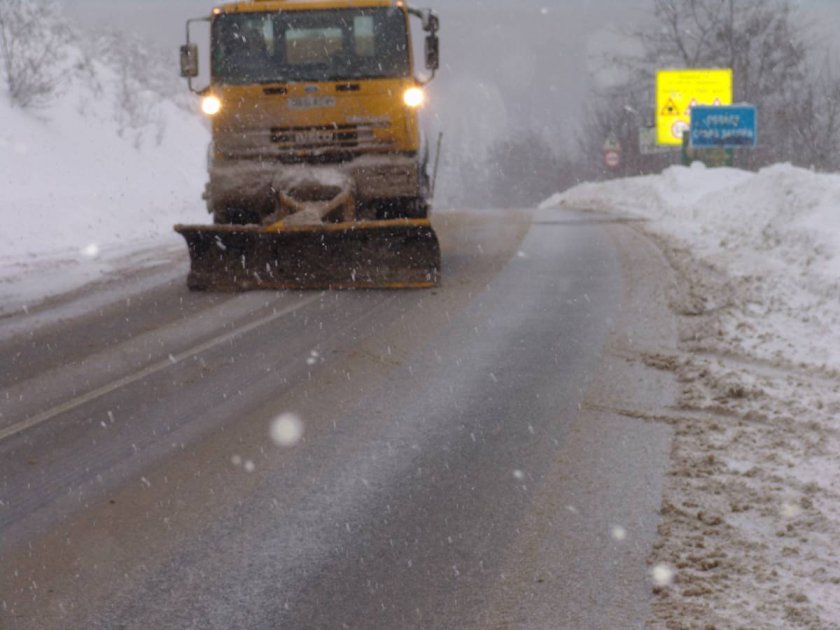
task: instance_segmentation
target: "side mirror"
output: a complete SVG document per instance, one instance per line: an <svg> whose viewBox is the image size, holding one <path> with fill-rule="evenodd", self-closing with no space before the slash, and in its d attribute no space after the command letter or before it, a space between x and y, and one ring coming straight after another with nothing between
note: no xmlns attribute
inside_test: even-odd
<svg viewBox="0 0 840 630"><path fill-rule="evenodd" d="M199 73L199 61L198 46L194 44L188 44L180 47L180 68L182 77L191 79L197 77Z"/></svg>
<svg viewBox="0 0 840 630"><path fill-rule="evenodd" d="M422 25L424 31L435 33L439 28L439 20L438 16L433 13L429 10L424 10L420 13L421 17Z"/></svg>
<svg viewBox="0 0 840 630"><path fill-rule="evenodd" d="M439 43L439 39L436 35L432 34L426 37L425 48L425 52L426 68L429 70L434 71L438 69L440 64Z"/></svg>

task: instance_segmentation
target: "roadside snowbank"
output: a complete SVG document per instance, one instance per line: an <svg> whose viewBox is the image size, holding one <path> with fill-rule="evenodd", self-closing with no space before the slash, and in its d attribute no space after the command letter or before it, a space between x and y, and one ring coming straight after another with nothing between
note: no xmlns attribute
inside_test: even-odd
<svg viewBox="0 0 840 630"><path fill-rule="evenodd" d="M722 272L744 291L746 300L741 311L731 310L728 325L743 347L763 358L787 360L840 369L840 176L819 174L787 165L776 165L756 174L733 169L707 169L696 163L692 168L672 167L660 175L580 185L543 203L542 208L559 205L628 214L650 220L649 230L671 239L676 246L686 248L705 263ZM763 334L736 334L736 330L756 331L760 327Z"/></svg>
<svg viewBox="0 0 840 630"><path fill-rule="evenodd" d="M566 206L644 220L634 225L657 240L679 279L668 298L680 327L680 352L670 357L653 351L642 359L649 365L676 374L681 397L675 407L638 413L674 426L671 467L662 507L658 541L650 562L673 569L673 583L656 586L651 628L840 628L840 393L840 177L779 165L752 174L737 170L672 167L660 175L581 185L547 200L542 207Z"/></svg>
<svg viewBox="0 0 840 630"><path fill-rule="evenodd" d="M0 91L0 220L4 240L0 254L0 296L4 311L51 293L65 291L100 277L119 258L138 250L169 243L175 244L179 239L172 231L173 223L207 221L201 197L208 133L201 119L166 98L133 82L127 69L88 59L83 73L75 66L57 99L48 108L26 111L11 106L6 94ZM86 56L71 47L69 56L82 59Z"/></svg>

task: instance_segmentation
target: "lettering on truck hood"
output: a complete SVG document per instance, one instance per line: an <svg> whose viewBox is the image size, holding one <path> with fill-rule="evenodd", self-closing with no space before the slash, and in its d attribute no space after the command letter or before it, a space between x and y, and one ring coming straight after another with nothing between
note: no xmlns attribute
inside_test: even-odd
<svg viewBox="0 0 840 630"><path fill-rule="evenodd" d="M391 123L391 117L386 115L384 116L364 116L352 115L347 117L347 122L351 124L360 124L367 125L372 127L385 128L389 127Z"/></svg>

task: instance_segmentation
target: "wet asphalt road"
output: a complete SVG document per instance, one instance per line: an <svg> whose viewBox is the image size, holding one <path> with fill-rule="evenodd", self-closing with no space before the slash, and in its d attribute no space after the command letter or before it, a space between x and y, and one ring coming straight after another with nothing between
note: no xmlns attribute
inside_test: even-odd
<svg viewBox="0 0 840 630"><path fill-rule="evenodd" d="M180 275L160 270L160 279L97 309L27 330L25 317L0 323L0 467L0 628L368 628L607 627L605 619L621 619L622 627L640 627L647 611L646 556L653 538L668 444L664 433L625 424L589 425L581 412L588 388L602 369L605 343L621 313L625 278L614 237L605 226L572 213L509 212L441 214L436 223L444 249L444 285L436 291L312 293L189 294ZM300 416L304 437L289 447L270 439L271 422L285 412ZM610 539L612 525L635 523L633 544ZM588 430L595 437L593 449L576 448ZM573 518L588 509L586 524ZM182 256L173 267L186 271Z"/></svg>

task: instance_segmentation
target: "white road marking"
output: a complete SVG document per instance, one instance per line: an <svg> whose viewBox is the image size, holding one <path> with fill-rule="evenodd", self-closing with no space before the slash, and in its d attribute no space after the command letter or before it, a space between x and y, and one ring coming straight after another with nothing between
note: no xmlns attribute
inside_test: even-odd
<svg viewBox="0 0 840 630"><path fill-rule="evenodd" d="M171 355L138 371L92 391L72 399L27 419L0 430L0 441L4 440L96 399L175 365L183 361L294 312L321 298L321 294L317 294L234 330L211 339L178 354Z"/></svg>

